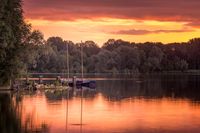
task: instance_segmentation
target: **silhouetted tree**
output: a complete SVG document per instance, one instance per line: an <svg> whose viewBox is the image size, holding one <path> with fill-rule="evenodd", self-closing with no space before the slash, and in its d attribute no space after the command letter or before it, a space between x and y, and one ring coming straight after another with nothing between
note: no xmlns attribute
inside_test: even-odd
<svg viewBox="0 0 200 133"><path fill-rule="evenodd" d="M24 65L22 58L23 56L23 52L25 48L26 40L30 33L30 25L27 25L24 21L22 13L22 6L21 8L22 3L21 0L1 0L0 9L0 84L7 84L10 79L14 79L21 74L25 67L25 63Z"/></svg>

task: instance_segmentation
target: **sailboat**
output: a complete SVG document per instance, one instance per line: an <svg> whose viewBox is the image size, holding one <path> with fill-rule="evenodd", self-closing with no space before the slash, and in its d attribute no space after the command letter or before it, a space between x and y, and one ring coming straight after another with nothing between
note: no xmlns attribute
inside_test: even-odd
<svg viewBox="0 0 200 133"><path fill-rule="evenodd" d="M83 87L87 87L91 89L95 89L96 87L96 81L92 80L83 80L83 53L82 40L81 43L81 80L76 80L74 83L73 81L71 82L68 81L68 85L71 87L76 87L78 89ZM67 56L69 56L68 54ZM69 66L68 67L69 69Z"/></svg>

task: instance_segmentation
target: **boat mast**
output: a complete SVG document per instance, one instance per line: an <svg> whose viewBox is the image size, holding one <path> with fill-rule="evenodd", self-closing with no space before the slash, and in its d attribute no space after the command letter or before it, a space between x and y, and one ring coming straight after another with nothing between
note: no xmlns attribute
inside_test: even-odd
<svg viewBox="0 0 200 133"><path fill-rule="evenodd" d="M67 88L68 86L67 91L67 95L66 108L66 130L68 133L68 119L69 107L68 109L69 102L68 104L69 96L69 43L67 43Z"/></svg>
<svg viewBox="0 0 200 133"><path fill-rule="evenodd" d="M83 48L82 44L83 44L81 40L81 77L83 82Z"/></svg>
<svg viewBox="0 0 200 133"><path fill-rule="evenodd" d="M82 133L82 129L83 119L83 89L81 89L81 112L80 125L80 132ZM81 40L81 77L83 82L83 45L82 47L83 44Z"/></svg>
<svg viewBox="0 0 200 133"><path fill-rule="evenodd" d="M67 42L67 85L69 85L69 44Z"/></svg>

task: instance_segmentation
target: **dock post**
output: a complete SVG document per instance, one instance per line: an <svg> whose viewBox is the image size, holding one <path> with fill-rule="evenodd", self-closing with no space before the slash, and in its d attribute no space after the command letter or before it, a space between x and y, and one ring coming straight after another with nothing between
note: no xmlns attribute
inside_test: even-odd
<svg viewBox="0 0 200 133"><path fill-rule="evenodd" d="M76 88L76 76L73 76L73 87Z"/></svg>
<svg viewBox="0 0 200 133"><path fill-rule="evenodd" d="M57 75L56 80L60 82L61 81L61 77L59 75L58 77Z"/></svg>
<svg viewBox="0 0 200 133"><path fill-rule="evenodd" d="M56 82L56 86L59 86L61 83L61 78L62 77L58 76L56 78L55 84Z"/></svg>
<svg viewBox="0 0 200 133"><path fill-rule="evenodd" d="M28 85L29 81L29 78L27 74L26 78L26 82Z"/></svg>
<svg viewBox="0 0 200 133"><path fill-rule="evenodd" d="M73 92L73 96L76 96L76 76L73 76L72 81L73 87L72 88Z"/></svg>
<svg viewBox="0 0 200 133"><path fill-rule="evenodd" d="M39 84L42 84L43 80L41 74L39 77Z"/></svg>

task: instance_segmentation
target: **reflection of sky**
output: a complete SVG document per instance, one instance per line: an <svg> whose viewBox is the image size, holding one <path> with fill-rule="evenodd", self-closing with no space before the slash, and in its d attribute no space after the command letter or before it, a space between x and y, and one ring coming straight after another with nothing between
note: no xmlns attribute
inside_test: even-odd
<svg viewBox="0 0 200 133"><path fill-rule="evenodd" d="M83 132L154 132L156 131L161 132L165 131L176 132L195 132L200 131L199 127L200 125L200 106L194 104L186 99L169 99L165 98L159 99L148 99L129 98L117 101L110 101L104 97L101 93L99 93L93 97L95 98L83 98L83 126L82 128ZM81 100L79 97L75 97L71 98L68 102L68 117L66 116L67 104L67 100L65 99L53 101L48 101L44 94L38 94L34 96L24 96L22 103L22 119L32 114L34 125L39 125L42 123L46 123L50 128L50 132L80 132L80 125L81 109ZM67 121L68 124L66 124L66 119Z"/></svg>

